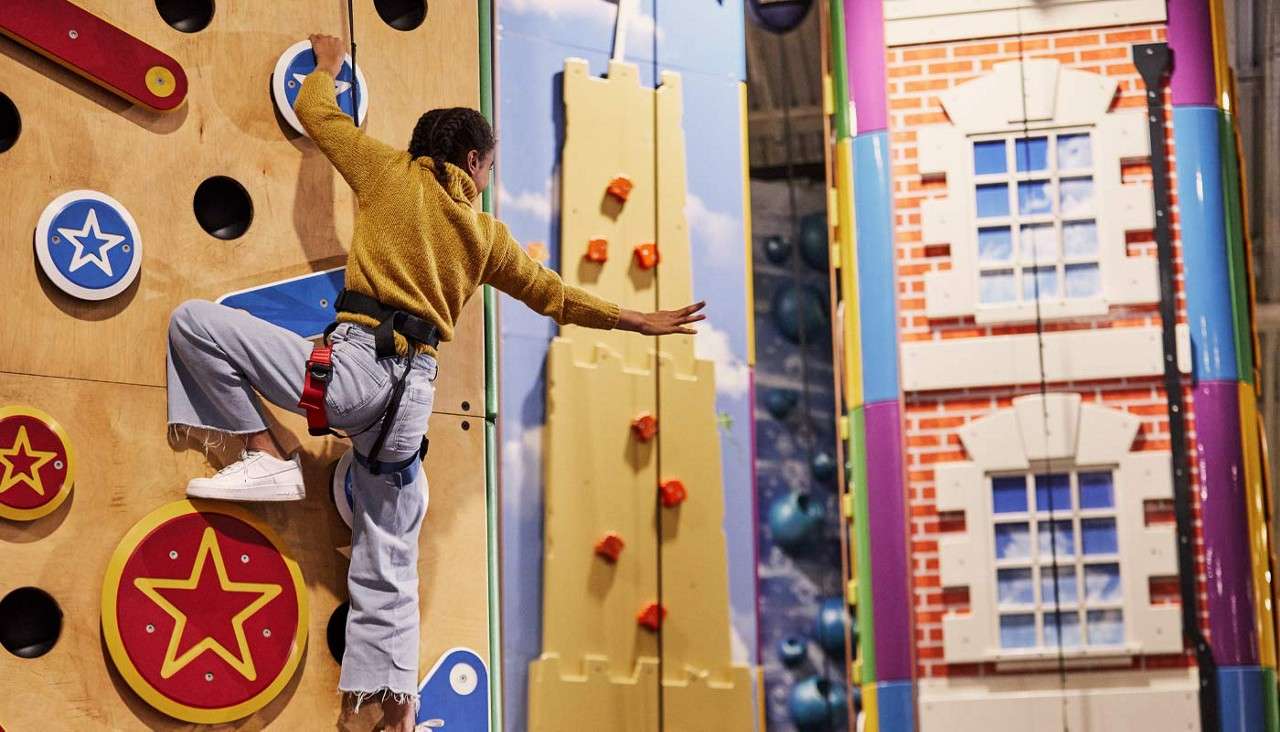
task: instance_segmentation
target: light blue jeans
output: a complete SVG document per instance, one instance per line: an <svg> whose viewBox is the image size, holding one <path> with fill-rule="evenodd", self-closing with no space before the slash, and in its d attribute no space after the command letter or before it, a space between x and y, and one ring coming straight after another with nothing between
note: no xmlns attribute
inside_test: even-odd
<svg viewBox="0 0 1280 732"><path fill-rule="evenodd" d="M348 575L350 605L339 689L357 694L358 701L375 694L394 694L400 701L416 700L419 681L418 539L426 509L426 480L418 461L398 473L377 475L353 461L352 555ZM169 327L168 376L168 419L170 426L191 426L236 434L260 432L267 427L258 392L275 405L297 413L307 359L313 343L242 311L205 301L188 301L174 310ZM375 357L373 332L358 325L342 324L331 334L333 377L325 396L331 427L351 434L355 451L367 456L381 428L381 418L397 378L407 379L403 398L378 459L394 464L417 453L431 414L438 366L435 358L424 354L378 361Z"/></svg>

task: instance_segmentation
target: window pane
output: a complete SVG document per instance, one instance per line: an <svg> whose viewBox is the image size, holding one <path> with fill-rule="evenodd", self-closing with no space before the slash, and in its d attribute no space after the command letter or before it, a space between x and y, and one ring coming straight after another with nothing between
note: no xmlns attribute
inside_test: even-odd
<svg viewBox="0 0 1280 732"><path fill-rule="evenodd" d="M1015 143L1015 152L1017 163L1017 171L1022 172L1038 171L1047 169L1048 165L1047 155L1048 149L1048 140L1044 137L1019 139Z"/></svg>
<svg viewBox="0 0 1280 732"><path fill-rule="evenodd" d="M1033 181L1023 181L1018 184L1019 204L1019 213L1023 215L1046 214L1052 213L1052 200L1050 196L1049 182L1045 180L1037 180Z"/></svg>
<svg viewBox="0 0 1280 732"><path fill-rule="evenodd" d="M1009 270L999 270L990 272L983 272L980 277L980 302L986 304L1011 302L1016 299L1016 295L1013 272Z"/></svg>
<svg viewBox="0 0 1280 732"><path fill-rule="evenodd" d="M1081 509L1096 509L1109 508L1114 506L1112 475L1110 472L1092 472L1090 473L1080 473L1078 477L1079 487L1079 504Z"/></svg>
<svg viewBox="0 0 1280 732"><path fill-rule="evenodd" d="M1039 553L1042 558L1047 559L1055 556L1060 558L1073 556L1075 552L1074 532L1071 520L1058 520L1053 522L1043 521L1038 524Z"/></svg>
<svg viewBox="0 0 1280 732"><path fill-rule="evenodd" d="M1018 569L1004 569L998 570L998 602L1003 605L1012 604L1034 604L1034 596L1031 569L1027 568Z"/></svg>
<svg viewBox="0 0 1280 732"><path fill-rule="evenodd" d="M1090 138L1089 134L1060 135L1057 139L1058 169L1063 170L1088 168L1092 166L1092 160Z"/></svg>
<svg viewBox="0 0 1280 732"><path fill-rule="evenodd" d="M1035 617L1031 614L1010 614L1000 616L1000 646L1006 648L1031 648L1036 646Z"/></svg>
<svg viewBox="0 0 1280 732"><path fill-rule="evenodd" d="M1006 144L1004 140L974 142L974 166L976 175L1001 174L1007 172L1006 149Z"/></svg>
<svg viewBox="0 0 1280 732"><path fill-rule="evenodd" d="M1053 224L1023 225L1020 230L1020 243L1021 259L1024 264L1051 264L1056 262L1058 258L1057 235Z"/></svg>
<svg viewBox="0 0 1280 732"><path fill-rule="evenodd" d="M1062 642L1063 647L1080 647L1082 643L1078 613L1070 611L1057 614L1050 612L1044 616L1045 645L1050 646L1058 646L1058 622L1061 626ZM1055 617L1059 619L1056 623Z"/></svg>
<svg viewBox="0 0 1280 732"><path fill-rule="evenodd" d="M1086 555L1093 554L1109 554L1118 552L1118 539L1115 519L1111 518L1083 519L1080 527L1083 535L1083 550Z"/></svg>
<svg viewBox="0 0 1280 732"><path fill-rule="evenodd" d="M993 479L993 497L994 513L1027 512L1027 491L1025 478L1021 476L1013 477L998 477Z"/></svg>
<svg viewBox="0 0 1280 732"><path fill-rule="evenodd" d="M1070 476L1066 474L1044 474L1035 476L1036 502L1036 510L1045 512L1052 511L1070 511L1072 507L1070 493Z"/></svg>
<svg viewBox="0 0 1280 732"><path fill-rule="evenodd" d="M1093 211L1093 183L1092 178L1084 177L1082 178L1064 178L1059 181L1060 211L1061 216L1072 216L1087 215Z"/></svg>
<svg viewBox="0 0 1280 732"><path fill-rule="evenodd" d="M977 186L977 216L980 218L1001 217L1009 215L1009 209L1008 188L1007 184L989 184Z"/></svg>
<svg viewBox="0 0 1280 732"><path fill-rule="evenodd" d="M1098 237L1096 223L1090 219L1089 221L1067 222L1063 223L1063 247L1065 255L1070 258L1096 257L1098 250Z"/></svg>
<svg viewBox="0 0 1280 732"><path fill-rule="evenodd" d="M1061 605L1073 604L1078 602L1078 587L1075 567L1068 565L1055 568L1051 566L1045 566L1041 568L1041 604L1045 607L1053 607L1055 602L1054 587L1054 574L1057 573L1057 603Z"/></svg>
<svg viewBox="0 0 1280 732"><path fill-rule="evenodd" d="M1029 525L1025 523L1011 523L1007 524L996 524L995 529L995 551L997 559L1024 559L1030 557L1030 538Z"/></svg>
<svg viewBox="0 0 1280 732"><path fill-rule="evenodd" d="M1012 257L1012 235L1009 227L982 227L978 231L979 260L984 263L1001 263L1010 261Z"/></svg>
<svg viewBox="0 0 1280 732"><path fill-rule="evenodd" d="M1056 267L1047 267L1029 268L1023 271L1023 300L1034 300L1038 298L1053 298L1058 296L1058 280Z"/></svg>
<svg viewBox="0 0 1280 732"><path fill-rule="evenodd" d="M1120 583L1120 572L1118 564L1112 564L1086 565L1085 570L1085 581L1086 599L1088 603L1103 602L1118 602L1123 598Z"/></svg>
<svg viewBox="0 0 1280 732"><path fill-rule="evenodd" d="M1118 610L1098 610L1087 612L1088 636L1088 644L1093 645L1120 645L1124 643L1124 632L1122 612Z"/></svg>
<svg viewBox="0 0 1280 732"><path fill-rule="evenodd" d="M1067 298L1080 299L1094 297L1100 294L1101 290L1100 268L1098 264L1070 264L1065 267L1065 293Z"/></svg>

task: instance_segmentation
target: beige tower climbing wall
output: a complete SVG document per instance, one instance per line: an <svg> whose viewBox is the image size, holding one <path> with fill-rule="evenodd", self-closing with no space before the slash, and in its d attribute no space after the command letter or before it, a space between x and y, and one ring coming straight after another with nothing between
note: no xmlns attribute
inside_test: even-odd
<svg viewBox="0 0 1280 732"><path fill-rule="evenodd" d="M692 336L652 338L566 326L552 344L548 358L543 635L543 654L530 668L530 729L539 732L576 728L626 731L752 729L751 670L730 663L730 629L719 441L715 417L713 364L694 357ZM658 90L642 87L635 65L611 62L606 79L591 77L585 61L569 59L564 72L566 135L562 164L561 262L564 279L636 311L679 307L692 302L690 243L684 212L685 173L680 76L667 72ZM617 532L626 544L615 564L593 553L594 544L608 532ZM688 498L672 508L658 502L658 483L678 478L687 490ZM660 598L668 614L657 633L637 624L637 613ZM645 411L658 416L658 435L649 443L636 438L629 425ZM631 254L635 245L657 241L662 261L655 269L642 269ZM589 238L607 238L610 258L602 265L583 258ZM611 178L627 175L635 185L624 204L605 193Z"/></svg>

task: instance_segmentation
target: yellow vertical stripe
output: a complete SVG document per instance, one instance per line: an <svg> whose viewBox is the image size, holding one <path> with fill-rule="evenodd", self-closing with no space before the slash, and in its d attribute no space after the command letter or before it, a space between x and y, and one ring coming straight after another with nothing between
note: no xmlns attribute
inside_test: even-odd
<svg viewBox="0 0 1280 732"><path fill-rule="evenodd" d="M1251 576L1255 599L1255 624L1258 636L1260 665L1275 670L1277 663L1273 597L1270 581L1270 541L1263 480L1258 416L1256 410L1256 395L1251 384L1238 383L1246 502L1246 513L1251 559Z"/></svg>
<svg viewBox="0 0 1280 732"><path fill-rule="evenodd" d="M877 686L875 682L862 684L862 699L864 722L863 732L879 732L878 717L878 709Z"/></svg>
<svg viewBox="0 0 1280 732"><path fill-rule="evenodd" d="M747 86L746 82L739 82L740 98L740 123L743 201L743 224L745 247L745 287L746 305L747 365L754 368L756 358L754 320L755 306L752 258L753 260L751 205L749 163L748 108Z"/></svg>
<svg viewBox="0 0 1280 732"><path fill-rule="evenodd" d="M839 278L841 293L843 323L841 352L845 405L845 411L850 411L863 404L862 363L860 340L860 315L858 305L858 271L856 251L856 216L853 204L854 191L852 139L846 138L838 141L836 147L836 226L836 240L840 255Z"/></svg>
<svg viewBox="0 0 1280 732"><path fill-rule="evenodd" d="M1209 0L1211 19L1216 87L1219 105L1222 110L1233 114L1233 100L1231 95L1230 74L1230 66L1228 58L1228 45L1226 35L1226 27L1225 14L1222 0Z"/></svg>

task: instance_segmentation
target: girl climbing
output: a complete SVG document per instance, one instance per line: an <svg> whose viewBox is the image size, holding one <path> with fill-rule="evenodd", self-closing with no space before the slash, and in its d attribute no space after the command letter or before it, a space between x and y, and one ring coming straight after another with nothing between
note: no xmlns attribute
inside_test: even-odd
<svg viewBox="0 0 1280 732"><path fill-rule="evenodd" d="M406 152L367 137L336 104L334 79L343 65L344 47L335 36L312 35L317 67L304 81L295 104L296 114L311 138L355 192L357 207L343 295L339 298L337 321L326 338L330 351L241 311L202 301L185 302L173 313L169 329L168 400L170 427L193 427L241 436L246 446L241 458L210 477L190 480L188 496L243 501L301 500L306 493L298 455L287 458L268 430L257 392L276 405L302 414L301 401L313 400L310 419L349 433L354 447L352 549L348 580L350 603L339 689L350 694L349 711L374 695L381 701L385 730L412 730L418 689L418 539L426 503L420 456L434 395L437 343L451 339L460 310L481 284L490 284L562 324L629 330L651 336L694 332L688 325L703 319L703 303L647 314L626 310L569 285L527 255L500 221L473 208L472 201L488 186L496 144L489 123L475 109L432 109L419 118Z"/></svg>

